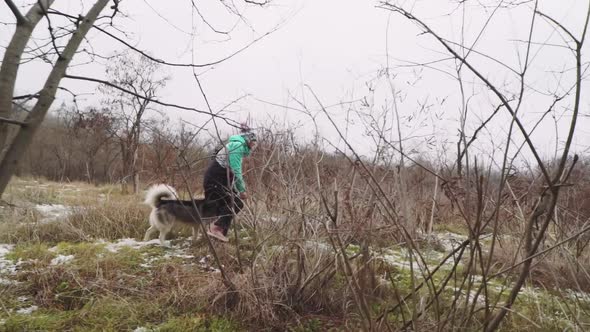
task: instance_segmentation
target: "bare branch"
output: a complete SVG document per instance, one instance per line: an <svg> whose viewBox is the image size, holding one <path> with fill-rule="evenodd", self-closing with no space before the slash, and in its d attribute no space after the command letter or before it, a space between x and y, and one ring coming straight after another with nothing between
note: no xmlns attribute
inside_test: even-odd
<svg viewBox="0 0 590 332"><path fill-rule="evenodd" d="M54 51L55 51L58 56L58 60L62 58L61 52L60 52L56 43L56 37L54 33L52 23L47 11L50 8L46 8L40 0L38 0L38 4L41 9L43 14L46 18L47 19L48 27L49 32Z"/></svg>
<svg viewBox="0 0 590 332"><path fill-rule="evenodd" d="M269 0L267 0L260 2L255 1L251 0L242 0L246 3L260 6L264 6L268 4L269 2Z"/></svg>
<svg viewBox="0 0 590 332"><path fill-rule="evenodd" d="M17 20L17 24L21 25L24 24L28 23L28 21L22 14L12 0L5 0L6 3L16 18Z"/></svg>
<svg viewBox="0 0 590 332"><path fill-rule="evenodd" d="M0 117L0 122L3 122L11 124L19 125L23 127L27 126L27 124L25 122L11 119L6 118L2 117Z"/></svg>
<svg viewBox="0 0 590 332"><path fill-rule="evenodd" d="M153 57L146 52L130 44L121 38L116 36L115 35L96 25L95 24L94 28L119 42L134 51L142 55L153 62L172 67L181 67L198 68L207 67L219 64L234 57L235 56L243 52L253 45L269 35L277 31L280 27L280 25L260 36L241 48L222 58L211 62L200 64L178 63L171 62ZM77 17L53 10L48 13L67 17L74 20Z"/></svg>
<svg viewBox="0 0 590 332"><path fill-rule="evenodd" d="M561 241L550 247L536 253L511 266L500 271L488 277L488 279L494 278L512 270L530 260L537 257L542 255L555 249L570 241L575 239L590 231L590 226L587 226L571 236Z"/></svg>
<svg viewBox="0 0 590 332"><path fill-rule="evenodd" d="M207 26L214 32L220 34L224 35L228 35L231 30L226 31L222 31L217 29L210 24L209 22L200 11L196 4L194 0L191 0L193 10L197 11L196 12Z"/></svg>
<svg viewBox="0 0 590 332"><path fill-rule="evenodd" d="M38 98L39 94L38 93L36 94L31 94L16 96L13 97L12 100L19 100L24 99L28 100L34 98Z"/></svg>
<svg viewBox="0 0 590 332"><path fill-rule="evenodd" d="M239 128L239 123L226 117L221 116L217 114L213 114L207 111L200 110L195 108L178 105L164 102L148 97L124 88L110 82L103 80L94 78L72 75L65 75L64 78L88 81L97 83L112 87L123 92L134 96L137 98L151 102L159 105L197 112L198 113L210 115L223 120L229 125L233 127Z"/></svg>
<svg viewBox="0 0 590 332"><path fill-rule="evenodd" d="M424 31L432 36L442 44L447 50L451 54L469 68L471 72L477 76L499 99L513 117L516 124L524 137L527 144L547 182L548 183L552 183L551 177L531 139L530 139L524 126L517 116L515 111L505 96L499 91L497 87L493 84L468 61L464 57L460 55L441 37L436 33L424 22L409 12L398 6L387 3L384 3L381 8L382 8L396 12L404 16L410 20L418 24Z"/></svg>
<svg viewBox="0 0 590 332"><path fill-rule="evenodd" d="M536 13L541 16L552 22L554 24L560 28L567 34L568 34L571 39L577 44L579 43L579 40L566 28L560 23L551 17L537 10Z"/></svg>

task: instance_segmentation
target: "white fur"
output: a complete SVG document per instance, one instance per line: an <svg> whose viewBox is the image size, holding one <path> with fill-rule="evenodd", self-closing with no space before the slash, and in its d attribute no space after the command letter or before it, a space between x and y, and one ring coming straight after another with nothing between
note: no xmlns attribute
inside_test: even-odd
<svg viewBox="0 0 590 332"><path fill-rule="evenodd" d="M144 203L148 205L153 208L155 208L158 201L162 198L177 199L178 195L173 187L165 184L158 184L154 185L148 189Z"/></svg>

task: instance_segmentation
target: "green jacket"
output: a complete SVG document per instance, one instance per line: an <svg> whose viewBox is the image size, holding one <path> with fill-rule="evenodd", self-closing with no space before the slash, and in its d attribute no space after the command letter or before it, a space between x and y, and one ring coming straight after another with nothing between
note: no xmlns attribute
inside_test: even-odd
<svg viewBox="0 0 590 332"><path fill-rule="evenodd" d="M225 147L218 152L216 156L217 161L222 167L227 168L229 159L229 166L234 175L234 187L240 192L245 192L246 190L242 170L242 158L250 155L250 150L244 138L240 135L232 135L229 139ZM229 158L226 158L228 154Z"/></svg>

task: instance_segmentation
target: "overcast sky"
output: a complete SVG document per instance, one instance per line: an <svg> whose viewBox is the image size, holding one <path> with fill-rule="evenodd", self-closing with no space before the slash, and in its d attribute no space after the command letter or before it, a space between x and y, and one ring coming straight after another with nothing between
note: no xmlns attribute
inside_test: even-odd
<svg viewBox="0 0 590 332"><path fill-rule="evenodd" d="M208 98L216 111L236 99L246 96L227 110L226 115L240 121L250 117L258 125L268 125L269 118L298 127L297 132L304 137L314 133L313 120L292 108L303 109L302 103L315 114L319 107L306 85L312 88L324 105L335 105L328 109L361 153L368 154L374 149L371 138L366 138L367 124L353 112L371 113L376 116L387 108L389 122L393 115L392 91L396 92L401 124L400 129L407 148L433 156L444 153L451 154L456 140L462 100L454 60L445 60L449 54L431 37L421 34L417 26L401 16L379 7L380 2L368 0L274 0L267 7L250 6L237 3L243 18L227 12L218 0L196 1L200 13L215 30L231 30L230 35L214 33L191 6L191 1L145 1L123 0L120 9L128 17L115 19L116 27L128 33L128 42L158 58L177 63L207 63L227 56L268 32L276 30L226 62L197 70ZM440 0L407 1L395 1L422 19L445 38L454 42L472 45L476 40L475 51L469 57L481 72L509 96L519 92L519 77L505 67L520 71L525 56L533 5L533 1L517 1L524 4L514 8L506 0L507 8L495 9L499 1L484 0L474 1ZM542 46L536 43L565 45L566 35L537 15L531 50L531 62L521 117L528 129L532 128L552 102L552 94L559 94L572 87L574 58L570 51L560 46ZM206 110L191 69L164 67L163 72L171 78L159 97L164 101ZM564 98L554 112L547 115L533 136L543 154L550 158L564 140L573 98ZM467 134L471 133L500 103L475 77L464 68L463 73L465 97L468 101ZM538 9L561 22L577 36L581 36L588 1L541 0ZM473 152L485 159L498 156L504 149L510 118L505 110L481 134ZM20 69L17 94L39 91L49 66L42 63L28 63ZM124 46L95 31L89 38L94 52L107 56L125 50ZM100 97L94 85L64 80L62 85L78 93L93 93L80 101L82 107L100 103ZM73 67L69 73L105 79L104 61L97 59L94 63ZM579 123L575 147L577 152L588 152L590 132L586 116ZM316 119L321 135L334 144L342 146L326 117L320 114ZM182 118L197 125L205 121L206 117L172 109L161 109L173 119ZM77 15L82 5L89 9L90 1L62 1L55 8ZM0 27L0 44L6 46L14 27L3 23ZM6 23L15 21L3 2L0 6L0 21ZM398 132L396 123L387 122L392 129L387 136L397 140ZM582 94L582 112L588 116L588 97ZM67 94L61 93L53 106L72 99ZM511 151L516 151L523 139L517 134ZM395 78L390 81L383 75L388 65ZM344 125L347 114L353 123ZM44 21L39 26L40 31L47 29ZM24 6L31 1L14 1ZM80 55L78 63L88 59ZM525 148L524 159L530 158ZM429 63L426 67L414 64ZM505 66L490 59L500 60Z"/></svg>

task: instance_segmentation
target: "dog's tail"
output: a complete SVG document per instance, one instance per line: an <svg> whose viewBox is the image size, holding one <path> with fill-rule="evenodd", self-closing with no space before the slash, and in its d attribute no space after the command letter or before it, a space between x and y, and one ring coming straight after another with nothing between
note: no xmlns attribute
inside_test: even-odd
<svg viewBox="0 0 590 332"><path fill-rule="evenodd" d="M154 185L148 189L144 203L147 204L153 208L156 208L159 204L159 203L162 198L177 199L178 196L174 188L168 185L164 184L157 184L159 185Z"/></svg>

